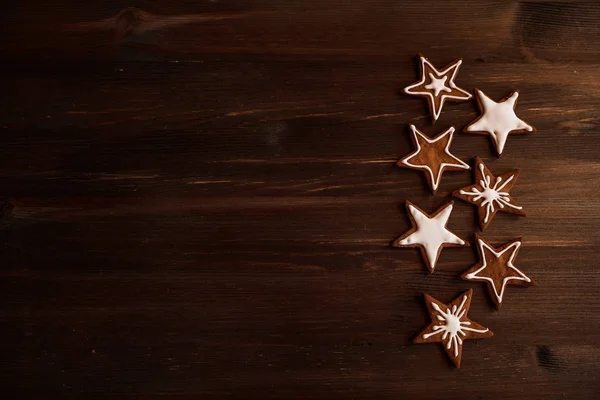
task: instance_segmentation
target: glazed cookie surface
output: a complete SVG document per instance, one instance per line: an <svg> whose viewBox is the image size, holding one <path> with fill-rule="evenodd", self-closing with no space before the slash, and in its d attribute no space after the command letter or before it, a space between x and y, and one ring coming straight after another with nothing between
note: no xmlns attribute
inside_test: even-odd
<svg viewBox="0 0 600 400"><path fill-rule="evenodd" d="M468 246L468 243L447 229L446 227L453 208L453 201L449 202L439 208L431 215L428 214L412 203L407 200L406 205L412 228L392 243L393 247L417 247L421 250L422 256L430 273L433 273L438 259L444 247L455 247Z"/></svg>
<svg viewBox="0 0 600 400"><path fill-rule="evenodd" d="M516 104L519 92L515 91L503 99L499 102L495 102L478 89L475 89L476 98L482 115L465 127L464 131L468 133L481 134L487 134L491 138L499 158L503 153L509 134L520 134L534 132L535 128L518 118L515 113Z"/></svg>

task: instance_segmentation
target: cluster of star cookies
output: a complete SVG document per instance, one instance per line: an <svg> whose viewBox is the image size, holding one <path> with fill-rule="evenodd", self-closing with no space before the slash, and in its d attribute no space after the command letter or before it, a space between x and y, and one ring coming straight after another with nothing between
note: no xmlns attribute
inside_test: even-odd
<svg viewBox="0 0 600 400"><path fill-rule="evenodd" d="M484 338L494 336L490 330L467 318L473 290L468 290L448 304L444 304L425 293L425 300L432 322L415 337L414 343L441 342L449 357L456 366L460 368L463 341L467 339ZM513 265L522 243L522 238L515 239L496 248L479 235L475 234L476 247L481 261L460 275L464 280L485 282L492 301L497 309L501 308L505 290L507 284L525 286L534 285L533 281ZM474 184L453 192L453 196L478 207L479 225L483 232L488 226L498 211L525 216L523 209L515 202L510 193L519 176L519 171L515 170L494 176L479 157L474 157ZM407 200L406 205L412 228L392 243L396 247L418 247L430 273L434 272L437 261L443 248L470 245L446 228L453 208L453 200L429 214ZM443 172L448 171L468 170L472 168L450 152L455 128L451 127L432 139L410 124L410 131L415 151L398 161L398 166L423 171L433 195L437 192ZM496 103L480 90L474 89L481 115L464 128L464 132L490 135L498 157L503 153L509 134L533 132L534 128L516 116L515 111L518 90ZM403 89L406 94L427 98L434 123L438 119L446 100L463 101L471 99L472 95L454 84L462 59L438 71L425 57L419 55L421 80Z"/></svg>

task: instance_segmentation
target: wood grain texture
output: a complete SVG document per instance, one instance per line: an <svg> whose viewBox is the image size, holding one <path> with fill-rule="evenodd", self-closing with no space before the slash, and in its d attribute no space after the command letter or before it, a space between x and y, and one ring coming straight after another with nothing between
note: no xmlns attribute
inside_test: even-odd
<svg viewBox="0 0 600 400"><path fill-rule="evenodd" d="M262 0L90 2L23 0L6 7L3 16L2 86L0 181L0 338L2 398L95 398L398 399L479 398L591 399L600 389L599 211L600 207L600 7L597 2L559 1L288 1ZM532 135L511 136L501 160L494 158L488 138L456 133L452 152L466 161L478 154L496 175L518 167L522 174L511 193L529 216L498 215L483 236L495 246L521 235L525 239L516 264L538 284L531 288L509 287L502 312L494 312L484 287L459 280L459 274L477 261L473 247L443 250L434 275L428 275L416 249L393 249L389 243L410 227L403 202L408 199L430 213L445 202L452 191L471 183L471 172L445 173L437 196L431 196L420 173L395 167L395 161L411 151L408 122L433 136L452 124L460 130L478 115L475 102L446 104L438 122L432 127L425 102L398 94L399 90L416 79L418 51L440 66L460 57L464 60L457 81L464 89L480 88L497 100L519 88L517 115L538 128ZM475 289L470 317L495 331L493 340L466 342L461 370L453 370L438 345L411 345L410 338L428 322L421 295L424 291L445 302L467 288ZM476 230L476 209L458 201L448 227L469 241Z"/></svg>

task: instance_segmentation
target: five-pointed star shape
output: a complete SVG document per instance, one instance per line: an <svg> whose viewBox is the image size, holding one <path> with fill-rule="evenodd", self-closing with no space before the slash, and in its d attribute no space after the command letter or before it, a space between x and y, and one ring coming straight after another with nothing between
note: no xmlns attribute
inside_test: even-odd
<svg viewBox="0 0 600 400"><path fill-rule="evenodd" d="M443 247L453 247L468 246L469 244L450 231L446 227L447 223L453 208L453 201L447 203L438 209L431 215L429 215L412 203L406 200L406 205L412 228L392 243L393 247L419 247L425 262L430 273L433 273L438 258Z"/></svg>
<svg viewBox="0 0 600 400"><path fill-rule="evenodd" d="M475 184L460 189L453 192L453 196L478 206L478 212L480 227L483 232L491 222L496 213L499 211L525 216L521 206L515 202L509 192L518 179L520 172L519 170L514 170L495 177L494 176L479 157L475 157Z"/></svg>
<svg viewBox="0 0 600 400"><path fill-rule="evenodd" d="M424 294L426 305L432 322L415 337L413 343L428 343L441 342L448 356L457 368L460 368L462 353L463 342L468 339L488 338L493 336L493 332L468 318L467 315L470 307L473 290L468 290L460 295L447 305L440 302L427 294Z"/></svg>
<svg viewBox="0 0 600 400"><path fill-rule="evenodd" d="M497 103L492 100L479 90L475 89L478 105L483 114L478 118L465 127L464 131L477 134L488 134L492 139L499 158L504 149L509 134L527 133L535 131L535 128L518 118L514 112L519 92L515 91L510 95Z"/></svg>
<svg viewBox="0 0 600 400"><path fill-rule="evenodd" d="M427 181L433 194L435 194L437 190L444 170L469 170L470 166L450 153L449 149L452 142L455 129L451 127L431 140L417 129L414 125L409 124L412 133L411 137L416 150L412 153L398 161L397 166L406 167L412 169L422 169L428 177Z"/></svg>
<svg viewBox="0 0 600 400"><path fill-rule="evenodd" d="M461 277L466 280L473 281L482 281L486 282L490 296L497 310L500 310L502 303L505 289L507 284L522 286L531 286L535 283L513 265L523 240L519 238L511 241L498 248L494 248L479 235L475 234L476 243L480 259L480 262L462 274Z"/></svg>
<svg viewBox="0 0 600 400"><path fill-rule="evenodd" d="M445 67L442 71L438 71L424 56L419 54L420 64L421 80L405 88L404 93L427 98L434 122L438 119L445 101L447 100L460 101L464 101L469 99L473 96L468 92L456 86L454 80L462 62L460 59Z"/></svg>

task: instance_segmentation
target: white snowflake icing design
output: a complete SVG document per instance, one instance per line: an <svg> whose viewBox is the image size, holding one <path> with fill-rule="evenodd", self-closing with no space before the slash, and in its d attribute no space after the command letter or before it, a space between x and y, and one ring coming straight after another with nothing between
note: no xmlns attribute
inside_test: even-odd
<svg viewBox="0 0 600 400"><path fill-rule="evenodd" d="M480 206L486 207L486 214L483 222L487 224L490 213L493 213L496 209L496 203L500 209L506 206L519 210L523 207L512 204L511 202L510 193L501 191L507 184L512 181L515 175L511 175L501 186L502 181L502 177L497 177L495 184L491 187L491 176L484 173L484 165L480 162L479 167L483 177L484 178L478 182L483 189L483 192L476 188L471 189L471 191L465 191L461 189L459 192L461 195L474 196L473 201L477 201L480 199L484 199Z"/></svg>
<svg viewBox="0 0 600 400"><path fill-rule="evenodd" d="M446 340L447 337L446 349L450 350L454 345L454 358L458 357L458 352L459 346L462 346L463 342L462 338L458 335L466 336L465 331L471 331L479 333L483 333L488 332L489 329L481 330L468 327L472 323L469 321L461 321L462 318L467 310L463 308L468 296L464 295L461 303L458 308L455 304L450 311L448 307L445 312L435 303L431 301L431 305L439 314L435 317L443 324L433 326L433 332L425 334L421 337L425 339L443 332L442 340Z"/></svg>

